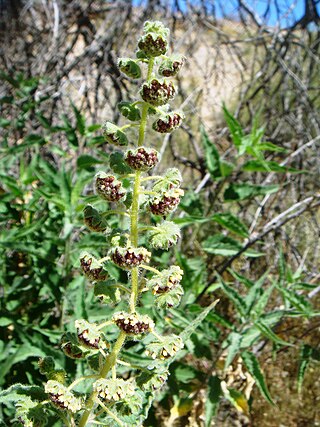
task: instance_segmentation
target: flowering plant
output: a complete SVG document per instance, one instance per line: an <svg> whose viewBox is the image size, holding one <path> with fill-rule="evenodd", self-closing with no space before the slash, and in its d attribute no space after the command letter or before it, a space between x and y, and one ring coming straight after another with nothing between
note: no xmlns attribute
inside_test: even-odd
<svg viewBox="0 0 320 427"><path fill-rule="evenodd" d="M154 392L163 386L169 375L169 365L180 350L184 347L184 343L214 305L207 307L180 335L170 334L161 335L157 332L155 320L139 306L141 293L153 294L155 309L164 309L178 306L183 293L181 282L184 271L177 265L171 265L161 271L150 265L152 249L167 250L177 243L180 237L180 227L171 220L171 214L176 210L184 193L181 187L182 177L178 169L170 168L162 175L150 175L151 170L160 162L160 154L153 148L145 146L145 136L148 118L153 120L151 132L168 133L179 127L184 117L181 111L169 111L168 102L174 98L176 90L172 81L166 78L176 76L185 60L182 56L167 56L169 31L161 22L145 22L143 35L139 38L136 58L119 58L118 65L122 73L133 79L141 79L143 64L147 69L146 79L141 88L136 102L122 101L118 106L120 112L130 123L120 127L110 122L103 124L103 135L106 142L127 151L114 153L110 157L110 172L101 171L96 174L94 184L96 194L106 205L106 210L102 212L90 204L84 208L84 222L89 230L103 234L106 238L106 253L99 259L87 251L80 253L80 265L83 273L93 287L95 296L99 297L102 303L120 304L120 309L110 313L102 322L98 323L84 319L76 319L73 332L66 332L61 339L61 348L65 355L73 359L85 359L91 372L80 376L68 385L67 371L55 368L53 357L43 357L39 362L40 372L48 377L44 388L16 384L5 393L9 400L13 394L17 409L16 420L26 426L46 426L50 410L63 420L64 425L82 427L94 424L113 426L142 425L154 398ZM138 364L129 363L120 353L131 341L140 342L144 355ZM110 273L111 268L126 272L129 281L126 285L118 283ZM112 227L112 219L118 215L125 219L122 229ZM130 128L138 129L136 144L125 132Z"/></svg>

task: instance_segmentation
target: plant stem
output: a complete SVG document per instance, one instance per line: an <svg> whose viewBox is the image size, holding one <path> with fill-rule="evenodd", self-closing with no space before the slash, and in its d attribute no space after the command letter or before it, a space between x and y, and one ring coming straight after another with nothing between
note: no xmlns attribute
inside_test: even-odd
<svg viewBox="0 0 320 427"><path fill-rule="evenodd" d="M104 328L105 327L110 325L113 324L112 320L111 320L104 322L98 325L97 329L99 330Z"/></svg>
<svg viewBox="0 0 320 427"><path fill-rule="evenodd" d="M153 176L148 176L141 179L141 182L144 182L150 180L160 180L164 178L161 176L155 175Z"/></svg>
<svg viewBox="0 0 320 427"><path fill-rule="evenodd" d="M86 380L87 379L97 378L100 376L98 375L89 375L87 376L81 377L76 380L73 382L68 386L68 390L70 390L76 386L76 385L82 381Z"/></svg>
<svg viewBox="0 0 320 427"><path fill-rule="evenodd" d="M131 243L134 247L138 247L138 237L139 197L141 175L141 171L136 171L134 179L133 198L130 216L130 237ZM111 353L106 359L105 363L100 371L99 378L105 378L109 372L113 368L116 363L118 355L126 339L126 332L121 331ZM139 285L138 268L133 268L131 275L131 286L130 307L130 311L134 313L139 291ZM102 406L97 397L97 393L93 391L90 396L86 404L85 410L79 422L78 427L85 427L93 409L95 403L98 403ZM144 103L142 110L138 141L137 146L141 146L144 142L148 111L149 106ZM152 74L155 59L151 58L148 63L148 68L147 81L150 81ZM112 417L121 425L123 425L120 420L115 417L108 409L103 406ZM112 213L126 214L126 213L119 211L113 211Z"/></svg>
<svg viewBox="0 0 320 427"><path fill-rule="evenodd" d="M132 124L128 124L121 127L120 128L121 131L131 127L134 127L140 125L135 123L135 124L130 123Z"/></svg>
<svg viewBox="0 0 320 427"><path fill-rule="evenodd" d="M159 341L159 342L163 342L164 340L164 338L159 335L159 334L154 331L151 332L153 336L154 335Z"/></svg>
<svg viewBox="0 0 320 427"><path fill-rule="evenodd" d="M126 332L121 331L115 344L112 351L106 360L106 361L100 372L99 377L101 378L105 378L110 370L114 365L116 363L117 357L125 341L126 337ZM78 427L85 427L88 420L90 416L95 402L96 396L96 392L92 392L86 404L86 408L79 422Z"/></svg>
<svg viewBox="0 0 320 427"><path fill-rule="evenodd" d="M154 226L141 226L140 228L139 226L139 231L149 231L154 230L158 227Z"/></svg>
<svg viewBox="0 0 320 427"><path fill-rule="evenodd" d="M138 247L138 239L139 235L138 228L139 206L139 195L141 175L141 171L136 171L135 176L133 192L133 198L131 211L130 218L130 235L131 243L134 247ZM135 312L136 303L138 298L139 290L139 277L138 268L133 268L131 275L131 286L130 309L131 312ZM137 142L138 147L142 146L144 142L148 111L148 105L144 105L142 109L141 120L139 129L138 144ZM148 63L147 82L151 79L152 72L153 70L154 60L155 59L151 58Z"/></svg>
<svg viewBox="0 0 320 427"><path fill-rule="evenodd" d="M140 194L151 195L155 195L155 196L159 194L158 192L146 190L142 190L144 191L140 191Z"/></svg>
<svg viewBox="0 0 320 427"><path fill-rule="evenodd" d="M140 267L144 269L152 272L158 275L159 275L163 274L158 270L155 268L145 265L140 265Z"/></svg>
<svg viewBox="0 0 320 427"><path fill-rule="evenodd" d="M95 402L99 404L109 416L113 418L119 425L124 427L125 426L121 420L111 411L105 406L103 402L99 401L101 400L97 398L94 398Z"/></svg>

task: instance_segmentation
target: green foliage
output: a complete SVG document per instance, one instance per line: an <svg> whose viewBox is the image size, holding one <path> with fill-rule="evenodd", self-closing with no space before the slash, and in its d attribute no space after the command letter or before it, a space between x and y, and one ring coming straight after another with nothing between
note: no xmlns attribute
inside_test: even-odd
<svg viewBox="0 0 320 427"><path fill-rule="evenodd" d="M248 370L255 380L258 387L260 391L263 396L269 403L274 404L267 387L265 383L265 380L263 374L261 370L260 365L257 359L253 353L248 351L244 351L241 355L244 362Z"/></svg>
<svg viewBox="0 0 320 427"><path fill-rule="evenodd" d="M129 143L123 128L108 122L104 129L105 136L97 135L100 125L88 125L84 112L71 102L69 112L53 122L46 110L46 97L36 99L33 95L43 79L1 73L0 79L7 85L8 93L0 102L7 115L0 120L2 130L0 208L0 251L3 262L0 271L0 279L3 289L0 318L1 331L0 340L1 383L0 401L5 421L22 422L26 425L56 425L59 417L63 426L71 422L72 414L61 411L62 400L55 401L59 408L50 405L42 386L44 380L36 367L37 359L49 356L56 362L54 387L64 391L76 410L89 395L94 378L81 381L70 394L58 381L67 379L100 373L105 360L104 356L114 348L118 331L114 323L100 336L100 326L114 315L115 305L124 311L129 298L128 274L110 261L110 254L104 251L102 260L97 261L103 249L115 246L126 248L131 229L124 212L131 214L136 195L130 180L134 174L121 151L106 152L98 147L106 140L119 146ZM279 327L288 319L308 320L319 315L307 293L319 286L306 280L301 269L293 271L280 250L278 272L270 261L262 240L251 244L250 220L261 196L276 194L283 186L262 184L256 174L300 174L306 171L281 165L282 148L267 141L256 116L249 132L245 130L224 105L224 115L232 142L230 159L211 141L203 125L200 130L205 170L211 178L203 193L188 189L181 205L184 213L175 219L152 218L149 226L142 225L141 242L154 248L155 269L139 270L139 291L138 308L142 315L132 327L149 319L156 321L157 329L155 337L133 335L120 354L117 372L120 377L137 376L135 393L127 396L126 402L117 400L118 389L114 391L115 401L106 403L102 393L101 401L111 413L102 411L95 421L111 426L138 425L147 419L156 389L160 404L184 414L191 410L193 395L205 389L205 425L209 427L215 419L222 397L226 398L238 409L247 411L248 403L242 392L224 382L233 366L243 363L243 367L253 378L261 394L269 403L273 404L260 362L260 352L272 350L276 359L278 350L288 351L297 345L296 338L279 333ZM92 192L92 177L99 168L117 175L128 195L119 212ZM150 192L165 193L181 185L182 177L178 169L170 168L141 196L141 206L145 208ZM300 351L297 384L300 393L308 365L319 363L319 348L299 341ZM103 281L97 281L91 274L89 283L79 275L79 253L90 248L91 269L102 269ZM120 65L129 77L137 78L152 52L143 40L147 53ZM120 113L131 122L142 122L143 104L124 101L117 104ZM75 319L94 320L90 327L82 331L82 340L91 339L91 346L82 347L73 326ZM166 250L176 244L177 271L170 269L172 255ZM164 114L146 104L148 114ZM260 263L265 273L258 275L253 268ZM241 206L248 205L249 217L243 216ZM62 335L63 353L57 346ZM83 220L93 232L84 231ZM206 362L191 366L198 359ZM63 148L58 144L59 139L65 141Z"/></svg>

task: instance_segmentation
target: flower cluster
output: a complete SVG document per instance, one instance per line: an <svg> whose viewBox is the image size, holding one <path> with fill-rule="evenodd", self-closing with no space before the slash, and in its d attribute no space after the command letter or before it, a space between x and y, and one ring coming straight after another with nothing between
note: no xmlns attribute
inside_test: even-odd
<svg viewBox="0 0 320 427"><path fill-rule="evenodd" d="M97 393L99 398L105 401L116 401L123 400L127 397L130 397L134 395L135 391L134 385L128 381L121 379L99 379L93 384L93 388Z"/></svg>
<svg viewBox="0 0 320 427"><path fill-rule="evenodd" d="M77 398L75 396L72 392L67 389L64 385L57 381L49 380L45 385L45 392L48 394L51 401L57 408L62 409L68 410L75 413L81 409L81 401Z"/></svg>
<svg viewBox="0 0 320 427"><path fill-rule="evenodd" d="M180 337L175 335L168 335L170 336L165 336L161 342L154 342L147 345L146 354L154 359L159 358L162 360L164 360L174 356L177 352L183 348L183 343Z"/></svg>
<svg viewBox="0 0 320 427"><path fill-rule="evenodd" d="M109 415L114 410L114 420L129 413L133 414L141 411L144 391L152 391L161 387L168 378L168 367L163 364L184 347L181 338L175 335L160 336L156 333L154 320L139 309L141 291L152 292L156 307L165 308L177 306L183 294L181 282L184 273L178 265L170 265L160 272L152 266L150 249L167 250L178 243L180 237L180 228L169 216L176 210L184 193L181 188L182 178L178 169L170 168L159 176L148 175L160 163L160 154L153 147L146 147L145 135L148 119L152 119L150 129L160 134L169 133L181 126L184 116L181 111L170 111L168 103L176 96L176 90L172 81L168 79L177 75L186 60L181 56L167 56L169 31L161 22L146 22L143 33L138 41L136 58L119 58L118 68L128 79L140 79L143 74L143 64L147 65L147 79L141 84L137 101L121 101L117 106L122 117L127 119L130 123L122 126L108 121L104 124L102 130L105 142L116 147L117 151L110 154L110 170L99 171L94 178L95 194L89 200L99 200L99 211L93 204L84 208L84 222L89 230L103 234L107 240L101 260L87 252L81 252L80 265L84 275L92 282L94 289L93 293L103 303L122 304L121 310L108 316L104 323L98 324L79 318L75 323L75 332L66 332L61 339L61 348L66 355L74 359L87 358L88 365L95 373L92 393L79 422L84 426L88 420L94 420L92 402L99 404ZM136 382L122 378L117 371L117 363L127 364L118 359L121 348L127 340L146 340L146 352L154 361L150 372L143 369ZM81 409L81 402L71 390L73 384L68 388L54 377L48 379L46 390L52 403L60 409L76 412ZM121 229L114 227L116 214L124 215ZM113 344L109 343L118 329L118 338ZM132 135L138 126L137 143ZM123 305L128 304L128 308L123 310ZM101 206L107 206L101 213ZM124 282L127 275L129 283Z"/></svg>
<svg viewBox="0 0 320 427"><path fill-rule="evenodd" d="M106 272L104 272L102 263L95 258L94 256L89 253L84 251L80 255L80 262L82 270L85 275L89 280L94 281L99 281L104 280L108 277L107 276Z"/></svg>
<svg viewBox="0 0 320 427"><path fill-rule="evenodd" d="M129 270L138 266L143 263L149 263L151 254L148 250L143 247L138 248L134 248L130 247L126 248L117 247L110 250L110 257L112 261L122 269Z"/></svg>
<svg viewBox="0 0 320 427"><path fill-rule="evenodd" d="M145 315L141 315L137 313L131 313L119 312L114 315L112 319L115 324L122 330L126 333L132 335L136 335L151 332L154 328L154 322L149 316Z"/></svg>
<svg viewBox="0 0 320 427"><path fill-rule="evenodd" d="M155 167L159 161L159 154L156 150L143 147L138 148L133 150L128 150L125 156L125 160L130 167L135 170L140 171L148 171Z"/></svg>
<svg viewBox="0 0 320 427"><path fill-rule="evenodd" d="M106 348L106 344L101 338L101 332L96 324L90 323L84 319L80 319L75 321L75 326L77 330L77 335L79 343L85 347L89 349L93 349L95 350L100 348L98 347Z"/></svg>

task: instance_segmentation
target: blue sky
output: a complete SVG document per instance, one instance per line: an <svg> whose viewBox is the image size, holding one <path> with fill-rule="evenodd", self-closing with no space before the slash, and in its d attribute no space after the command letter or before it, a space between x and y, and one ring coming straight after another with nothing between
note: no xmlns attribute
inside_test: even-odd
<svg viewBox="0 0 320 427"><path fill-rule="evenodd" d="M267 25L274 26L279 22L282 27L291 25L303 15L304 11L304 0L279 0L276 2L271 0L271 6L265 19ZM238 2L237 0L217 0L214 2L216 9L216 13L218 17L228 15L232 18L237 18L235 14ZM268 4L268 0L246 0L246 4L253 10L254 10L257 16L263 17ZM134 3L137 4L146 3L142 0L135 0ZM200 4L200 0L191 1L193 5ZM181 7L185 4L184 0L178 0ZM279 9L277 12L275 5L277 2ZM320 13L320 4L319 2L318 7ZM212 4L212 0L207 3ZM280 21L278 20L278 16L280 16Z"/></svg>

